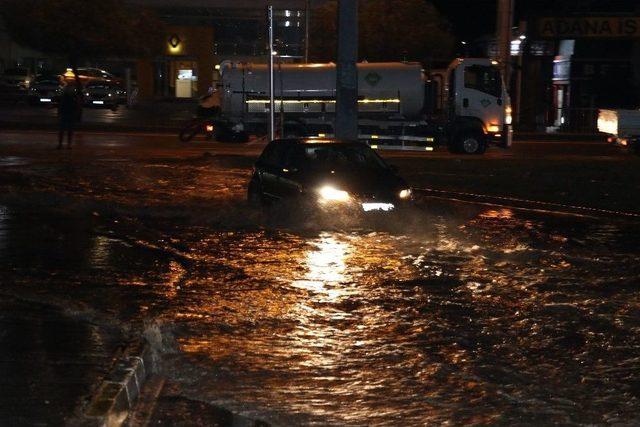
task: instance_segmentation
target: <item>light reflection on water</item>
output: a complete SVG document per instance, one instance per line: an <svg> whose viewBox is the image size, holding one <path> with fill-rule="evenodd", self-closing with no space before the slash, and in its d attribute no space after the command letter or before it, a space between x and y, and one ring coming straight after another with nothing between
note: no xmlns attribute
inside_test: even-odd
<svg viewBox="0 0 640 427"><path fill-rule="evenodd" d="M307 290L317 294L320 298L324 297L328 302L335 302L343 293L343 288L340 284L345 281L347 277L346 273L347 267L345 261L350 248L349 244L338 240L329 233L323 233L315 244L316 248L308 251L303 265L307 268L307 272L303 278L292 282L292 286Z"/></svg>

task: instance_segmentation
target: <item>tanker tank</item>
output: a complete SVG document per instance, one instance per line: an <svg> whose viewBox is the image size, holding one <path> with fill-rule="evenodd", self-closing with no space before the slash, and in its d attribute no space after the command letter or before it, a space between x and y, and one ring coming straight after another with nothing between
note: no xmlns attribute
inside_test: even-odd
<svg viewBox="0 0 640 427"><path fill-rule="evenodd" d="M357 63L358 76L359 116L418 118L422 114L424 103L424 84L421 66L417 63ZM283 64L274 66L274 91L276 103L275 111L307 116L335 113L336 75L336 65L332 63L326 64ZM229 117L245 117L249 115L260 116L269 112L269 77L267 64L246 64L226 62L221 66L222 94L222 112Z"/></svg>

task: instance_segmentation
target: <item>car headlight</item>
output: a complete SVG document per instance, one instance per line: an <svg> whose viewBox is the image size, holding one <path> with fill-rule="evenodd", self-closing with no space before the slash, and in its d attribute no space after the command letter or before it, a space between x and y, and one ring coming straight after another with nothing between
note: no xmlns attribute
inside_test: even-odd
<svg viewBox="0 0 640 427"><path fill-rule="evenodd" d="M412 194L412 190L410 189L404 189L399 192L399 198L402 199L406 199L410 198Z"/></svg>
<svg viewBox="0 0 640 427"><path fill-rule="evenodd" d="M319 190L320 200L327 202L347 202L350 198L349 194L345 191L339 190L333 187L329 186L325 186Z"/></svg>

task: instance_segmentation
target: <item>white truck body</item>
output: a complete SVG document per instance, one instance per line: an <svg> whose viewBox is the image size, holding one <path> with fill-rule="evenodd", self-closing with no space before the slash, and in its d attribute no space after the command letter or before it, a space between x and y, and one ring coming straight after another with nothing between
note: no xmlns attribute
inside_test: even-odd
<svg viewBox="0 0 640 427"><path fill-rule="evenodd" d="M494 142L506 147L511 146L510 100L495 62L485 59L458 59L450 65L439 88L438 98L445 100L444 116L439 120L429 114L428 84L430 80L418 63L358 63L358 82L359 138L379 148L431 149L442 140L455 142L461 151L482 153L488 143ZM330 64L283 64L274 66L275 114L282 122L283 136L332 136L336 99L336 65ZM266 122L270 108L268 69L266 65L224 62L221 67L222 115L228 121L230 128L259 133L266 130ZM476 141L476 145L464 145L463 138Z"/></svg>

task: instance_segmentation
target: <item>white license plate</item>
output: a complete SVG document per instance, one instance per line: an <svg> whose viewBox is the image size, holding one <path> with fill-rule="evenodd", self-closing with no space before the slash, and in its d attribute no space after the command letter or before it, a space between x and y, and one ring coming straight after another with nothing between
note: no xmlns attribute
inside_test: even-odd
<svg viewBox="0 0 640 427"><path fill-rule="evenodd" d="M384 212L392 211L395 207L393 204L389 203L362 203L362 207L365 212L374 211L386 211Z"/></svg>
<svg viewBox="0 0 640 427"><path fill-rule="evenodd" d="M40 98L40 102L45 103L51 103L52 101L52 99L50 98Z"/></svg>
<svg viewBox="0 0 640 427"><path fill-rule="evenodd" d="M104 105L104 101L93 101L93 104L96 105Z"/></svg>

